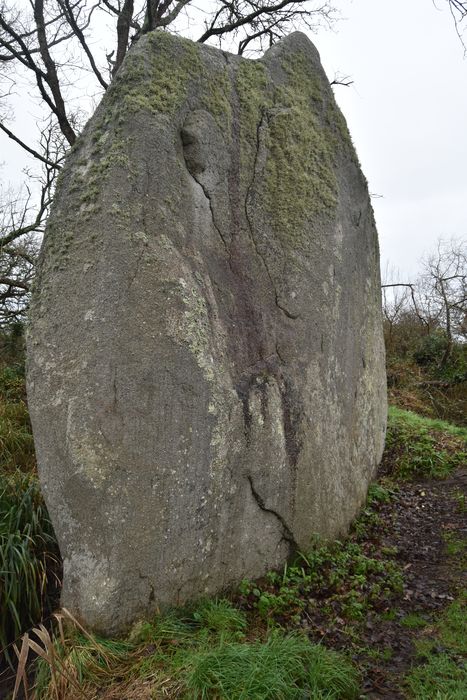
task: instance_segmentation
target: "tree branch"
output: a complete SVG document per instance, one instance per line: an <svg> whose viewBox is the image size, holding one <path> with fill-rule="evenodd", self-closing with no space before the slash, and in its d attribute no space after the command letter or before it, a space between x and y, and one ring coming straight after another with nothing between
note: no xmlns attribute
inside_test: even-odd
<svg viewBox="0 0 467 700"><path fill-rule="evenodd" d="M103 88L107 91L108 84L102 76L97 66L93 56L88 46L83 32L79 26L78 22L77 22L71 6L69 0L58 0L60 6L63 10L66 18L74 34L78 39L88 59L90 65L97 79Z"/></svg>
<svg viewBox="0 0 467 700"><path fill-rule="evenodd" d="M52 161L45 157L35 150L27 145L12 132L0 121L0 128L8 137L14 141L19 145L26 151L32 155L38 160L51 167L60 171L61 167L58 163Z"/></svg>

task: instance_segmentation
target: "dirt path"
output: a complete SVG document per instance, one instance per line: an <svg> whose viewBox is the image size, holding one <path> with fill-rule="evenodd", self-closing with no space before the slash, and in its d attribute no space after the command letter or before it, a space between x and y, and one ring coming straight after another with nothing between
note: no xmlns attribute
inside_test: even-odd
<svg viewBox="0 0 467 700"><path fill-rule="evenodd" d="M381 546L397 547L398 553L397 558L404 572L404 589L402 598L387 615L388 619L377 617L367 619L363 639L370 649L379 650L383 656L383 660L373 661L362 656L356 660L368 664L364 686L364 694L370 698L405 698L404 694L399 690L401 678L415 661L414 641L430 633L429 625L422 630L405 626L402 621L410 614L416 614L430 622L432 618L452 601L456 592L466 583L466 573L458 553L452 551L461 539L465 542L466 528L467 469L461 469L444 481L425 481L401 485L396 498L391 502L382 506L380 513L385 525L381 535Z"/></svg>

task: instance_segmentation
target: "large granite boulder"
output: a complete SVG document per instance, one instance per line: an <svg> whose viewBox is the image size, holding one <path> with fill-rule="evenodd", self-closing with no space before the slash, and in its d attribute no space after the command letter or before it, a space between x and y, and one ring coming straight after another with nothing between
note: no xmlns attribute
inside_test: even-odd
<svg viewBox="0 0 467 700"><path fill-rule="evenodd" d="M294 33L254 62L159 32L147 35L130 51L120 72L67 159L46 233L32 305L28 343L28 393L41 480L64 560L63 603L92 628L114 634L164 604L178 604L282 565L296 548L306 549L314 536L335 537L344 532L361 505L382 452L386 417L385 380L377 235L366 185L345 124L313 46L304 34Z"/></svg>

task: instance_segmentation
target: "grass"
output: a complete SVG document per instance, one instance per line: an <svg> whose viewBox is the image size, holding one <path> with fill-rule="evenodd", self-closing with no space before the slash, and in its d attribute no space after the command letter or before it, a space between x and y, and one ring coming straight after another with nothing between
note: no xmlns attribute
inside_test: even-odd
<svg viewBox="0 0 467 700"><path fill-rule="evenodd" d="M315 700L341 700L357 698L359 694L359 676L353 664L343 655L311 643L304 634L286 634L275 629L263 638L247 640L244 635L247 625L245 614L226 600L211 600L202 602L190 610L176 610L137 626L126 641L103 640L84 632L83 628L72 626L65 637L63 624L55 641L43 636L48 660L39 658L36 691L38 700L106 697L105 692L119 685L136 689L134 697L164 697L206 700L298 700L306 697ZM150 694L143 696L143 688Z"/></svg>
<svg viewBox="0 0 467 700"><path fill-rule="evenodd" d="M401 624L405 627L412 629L421 629L427 626L428 624L427 620L421 615L417 613L409 613L401 620Z"/></svg>
<svg viewBox="0 0 467 700"><path fill-rule="evenodd" d="M465 664L461 665L458 661L445 654L431 655L426 663L412 670L407 679L407 686L411 697L416 699L433 700L464 700L467 696L467 669Z"/></svg>
<svg viewBox="0 0 467 700"><path fill-rule="evenodd" d="M5 647L26 629L41 620L48 607L50 588L58 563L58 551L52 527L41 495L37 478L32 474L27 474L18 471L0 475L0 609L2 613L0 620L0 647Z"/></svg>
<svg viewBox="0 0 467 700"><path fill-rule="evenodd" d="M467 626L466 604L467 600L467 592L463 592L440 616L434 628L427 629L427 638L423 638L417 643L418 655L421 663L412 668L406 678L406 684L410 697L431 700L463 700L467 695L467 665L464 658L467 653L467 641L465 633Z"/></svg>
<svg viewBox="0 0 467 700"><path fill-rule="evenodd" d="M35 466L34 446L27 407L23 367L19 364L14 364L10 366L0 366L0 472L10 472L19 469L26 472L33 470Z"/></svg>
<svg viewBox="0 0 467 700"><path fill-rule="evenodd" d="M300 700L304 697L338 699L358 697L359 687L355 670L342 656L319 645L312 645L305 636L272 634L265 642L227 644L213 650L195 652L184 659L185 668L185 681L189 697L204 698L220 697L231 700Z"/></svg>
<svg viewBox="0 0 467 700"><path fill-rule="evenodd" d="M414 413L390 406L385 455L383 459L383 468L394 478L402 481L417 478L445 478L457 467L462 465L467 459L467 429L449 424L442 420L425 418Z"/></svg>
<svg viewBox="0 0 467 700"><path fill-rule="evenodd" d="M467 564L467 542L465 538L460 538L447 528L443 534L443 538L445 542L446 551L449 557L455 558L453 564L461 568L466 568Z"/></svg>

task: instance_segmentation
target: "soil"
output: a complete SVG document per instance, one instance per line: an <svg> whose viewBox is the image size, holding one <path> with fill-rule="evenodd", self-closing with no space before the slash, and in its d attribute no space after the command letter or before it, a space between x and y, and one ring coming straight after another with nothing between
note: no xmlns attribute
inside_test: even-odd
<svg viewBox="0 0 467 700"><path fill-rule="evenodd" d="M414 641L433 632L429 625L421 629L411 629L400 623L408 613L416 613L426 619L428 623L452 601L455 595L466 583L466 574L461 561L449 554L445 539L451 537L465 541L466 533L465 499L467 488L467 468L458 470L447 479L440 481L424 481L402 484L395 498L390 502L381 506L379 512L385 525L379 533L381 546L398 548L397 559L404 573L404 587L402 596L388 613L391 619L384 619L384 615L369 616L361 632L360 643L373 650L385 651L390 658L384 661L359 655L355 659L364 672L363 695L369 698L401 699L406 697L401 686L401 680L410 667L417 662ZM343 648L343 640L336 636L335 642L326 634L325 645Z"/></svg>

